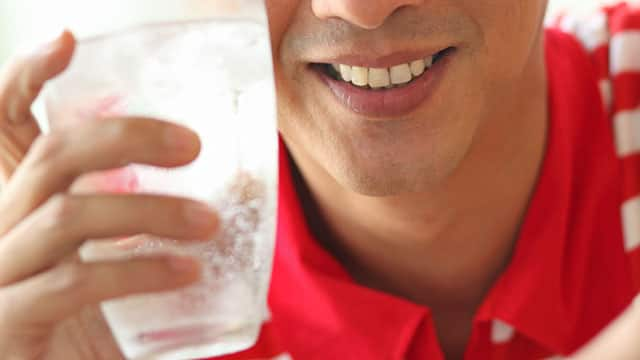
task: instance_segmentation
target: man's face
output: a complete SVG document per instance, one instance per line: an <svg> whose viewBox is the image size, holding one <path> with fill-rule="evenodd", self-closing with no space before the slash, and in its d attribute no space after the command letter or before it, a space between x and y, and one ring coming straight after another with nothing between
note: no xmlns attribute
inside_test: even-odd
<svg viewBox="0 0 640 360"><path fill-rule="evenodd" d="M343 186L367 195L388 195L433 189L453 173L468 153L482 128L490 125L498 108L510 101L508 96L530 66L532 57L539 56L540 27L546 6L545 0L267 0L272 34L278 93L279 125L281 133L298 160L312 163L312 168L326 173ZM421 61L435 63L421 74ZM355 67L395 69L385 71L362 69ZM388 81L395 81L399 86L385 87ZM367 81L363 88L351 85ZM342 72L331 70L334 63ZM350 69L352 82L347 82Z"/></svg>

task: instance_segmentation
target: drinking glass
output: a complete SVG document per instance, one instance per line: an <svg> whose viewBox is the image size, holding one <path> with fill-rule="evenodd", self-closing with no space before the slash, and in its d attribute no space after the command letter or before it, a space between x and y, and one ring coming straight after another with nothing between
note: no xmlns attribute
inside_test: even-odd
<svg viewBox="0 0 640 360"><path fill-rule="evenodd" d="M181 359L209 357L246 349L254 344L268 311L266 301L271 269L275 236L277 176L277 139L275 97L268 24L263 0L176 0L122 1L78 1L73 13L65 15L65 25L73 31L75 19L80 27L109 15L113 21L99 31L77 32L79 41L69 69L45 85L39 100L45 110L38 120L47 132L89 121L106 121L113 116L138 116L165 119L189 127L199 134L202 144L201 154L192 164L172 170L137 164L84 176L73 186L79 191L105 193L148 193L187 197L206 202L220 214L222 224L219 233L203 242L186 243L142 234L126 239L92 239L80 249L83 261L101 261L168 253L191 256L200 260L203 270L202 278L198 283L177 291L147 295L139 295L103 302L101 307L112 332L127 358Z"/></svg>

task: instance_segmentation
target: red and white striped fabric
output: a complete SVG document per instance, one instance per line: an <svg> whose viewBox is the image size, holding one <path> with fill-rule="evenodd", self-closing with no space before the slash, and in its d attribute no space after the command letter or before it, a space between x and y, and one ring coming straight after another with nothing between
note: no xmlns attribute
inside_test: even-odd
<svg viewBox="0 0 640 360"><path fill-rule="evenodd" d="M615 6L607 7L586 16L577 16L565 15L558 18L555 25L566 32L574 35L590 53L599 78L599 85L603 101L610 116L614 132L618 156L622 162L624 180L623 193L624 199L621 209L626 250L630 257L636 289L640 290L640 6L623 3Z"/></svg>

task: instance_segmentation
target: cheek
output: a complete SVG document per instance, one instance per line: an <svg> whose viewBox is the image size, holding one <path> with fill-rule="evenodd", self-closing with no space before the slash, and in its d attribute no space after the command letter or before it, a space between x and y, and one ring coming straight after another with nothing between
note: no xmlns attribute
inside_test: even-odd
<svg viewBox="0 0 640 360"><path fill-rule="evenodd" d="M278 95L278 110L287 109L291 107L284 103L289 101L291 93L290 84L288 84L285 67L282 61L283 40L293 21L298 8L301 4L301 0L266 0L266 5L269 21L275 78ZM280 114L279 119L286 118Z"/></svg>
<svg viewBox="0 0 640 360"><path fill-rule="evenodd" d="M282 40L295 15L297 9L301 0L267 0L266 5L269 21L272 45L274 56L277 58L281 50Z"/></svg>
<svg viewBox="0 0 640 360"><path fill-rule="evenodd" d="M490 74L492 79L512 79L520 75L527 65L539 35L539 31L546 6L546 1L540 0L499 0L489 5L484 2L470 1L468 9L473 12L473 16L482 32L483 41L478 50L488 74Z"/></svg>

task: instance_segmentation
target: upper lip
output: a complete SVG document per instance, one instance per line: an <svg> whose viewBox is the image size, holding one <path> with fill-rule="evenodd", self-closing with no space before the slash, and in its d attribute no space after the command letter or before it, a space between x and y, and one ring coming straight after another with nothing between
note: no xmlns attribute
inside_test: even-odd
<svg viewBox="0 0 640 360"><path fill-rule="evenodd" d="M430 49L398 51L381 55L376 55L372 54L368 51L359 52L355 51L348 54L340 54L330 57L320 57L310 62L315 63L338 64L372 68L388 68L399 64L408 63L417 60L433 56L448 48L446 46L434 49Z"/></svg>

